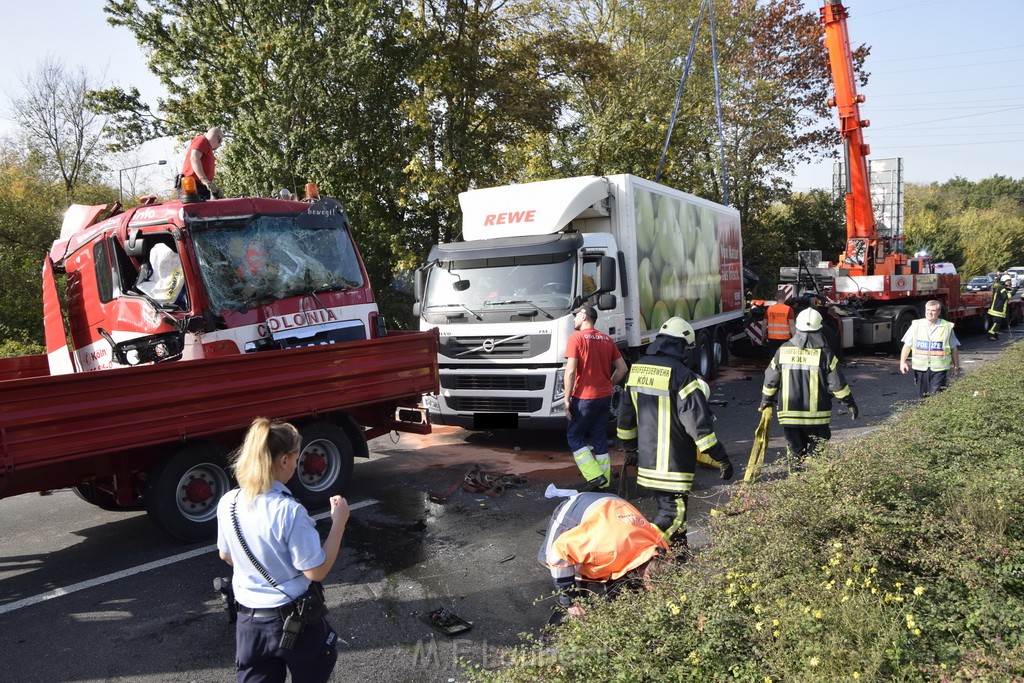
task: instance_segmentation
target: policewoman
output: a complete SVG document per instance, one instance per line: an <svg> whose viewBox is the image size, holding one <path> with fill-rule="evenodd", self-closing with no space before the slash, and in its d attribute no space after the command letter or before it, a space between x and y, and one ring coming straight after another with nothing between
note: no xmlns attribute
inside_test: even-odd
<svg viewBox="0 0 1024 683"><path fill-rule="evenodd" d="M340 496L330 498L331 529L322 545L313 520L285 486L295 473L302 444L298 431L290 424L256 418L249 429L242 446L234 455L233 470L240 488L227 493L218 504L218 555L233 568L232 586L237 604L236 645L237 681L285 681L289 671L295 683L328 681L337 659L336 634L317 609L317 597L311 585L324 579L337 558L349 513L347 502Z"/></svg>

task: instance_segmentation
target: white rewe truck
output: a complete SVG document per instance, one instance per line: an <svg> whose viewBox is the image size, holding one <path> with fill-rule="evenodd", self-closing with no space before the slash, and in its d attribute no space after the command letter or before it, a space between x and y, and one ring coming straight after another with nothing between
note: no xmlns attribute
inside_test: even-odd
<svg viewBox="0 0 1024 683"><path fill-rule="evenodd" d="M598 308L597 328L614 338L628 363L640 357L664 321L675 315L689 320L697 332L692 367L710 380L726 358L728 336L742 328L742 242L738 211L631 175L571 178L474 190L460 194L463 241L434 245L427 263L416 272L416 313L422 330L439 329L440 394L424 397L434 422L478 429L564 426L563 398L564 350L573 329L573 310L586 301Z"/></svg>

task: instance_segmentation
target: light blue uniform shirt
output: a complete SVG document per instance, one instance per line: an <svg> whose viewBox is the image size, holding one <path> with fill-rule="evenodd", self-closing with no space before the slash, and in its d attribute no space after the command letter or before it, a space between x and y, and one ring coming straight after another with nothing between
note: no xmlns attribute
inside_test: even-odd
<svg viewBox="0 0 1024 683"><path fill-rule="evenodd" d="M237 602L249 608L265 608L282 606L290 601L281 591L295 599L309 589L310 581L301 572L321 565L326 559L315 524L303 506L293 497L282 483L275 481L269 492L255 497L250 507L239 490L230 491L218 502L218 550L230 554L233 565L232 585ZM239 541L232 522L231 507L237 496L236 511L241 531L252 553L277 583L280 590L271 586L255 568L248 558Z"/></svg>

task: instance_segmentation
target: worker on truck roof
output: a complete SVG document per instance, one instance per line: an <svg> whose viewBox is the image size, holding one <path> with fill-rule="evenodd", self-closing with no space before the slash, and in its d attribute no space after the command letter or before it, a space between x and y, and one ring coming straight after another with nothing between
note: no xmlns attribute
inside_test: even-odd
<svg viewBox="0 0 1024 683"><path fill-rule="evenodd" d="M214 181L215 169L215 160L214 153L221 145L225 136L219 127L211 127L205 134L197 136L192 140L186 153L182 169L175 185L180 198L181 194L181 179L191 177L196 179L197 192L202 199L208 199L212 196L218 198L222 195L220 189Z"/></svg>

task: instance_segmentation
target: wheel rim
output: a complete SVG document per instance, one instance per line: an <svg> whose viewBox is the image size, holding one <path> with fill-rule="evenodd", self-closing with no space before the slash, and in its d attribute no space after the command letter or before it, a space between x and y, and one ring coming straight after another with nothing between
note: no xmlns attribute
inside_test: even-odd
<svg viewBox="0 0 1024 683"><path fill-rule="evenodd" d="M201 463L186 471L177 484L176 504L182 516L193 522L199 523L211 521L216 518L217 504L220 498L229 489L229 479L223 468L214 463Z"/></svg>
<svg viewBox="0 0 1024 683"><path fill-rule="evenodd" d="M711 361L711 352L706 336L698 342L698 361L697 361L700 374L705 377L709 376Z"/></svg>
<svg viewBox="0 0 1024 683"><path fill-rule="evenodd" d="M331 489L337 480L340 472L341 454L340 449L332 441L325 439L317 439L305 445L300 455L296 475L303 486L310 491L319 492Z"/></svg>

